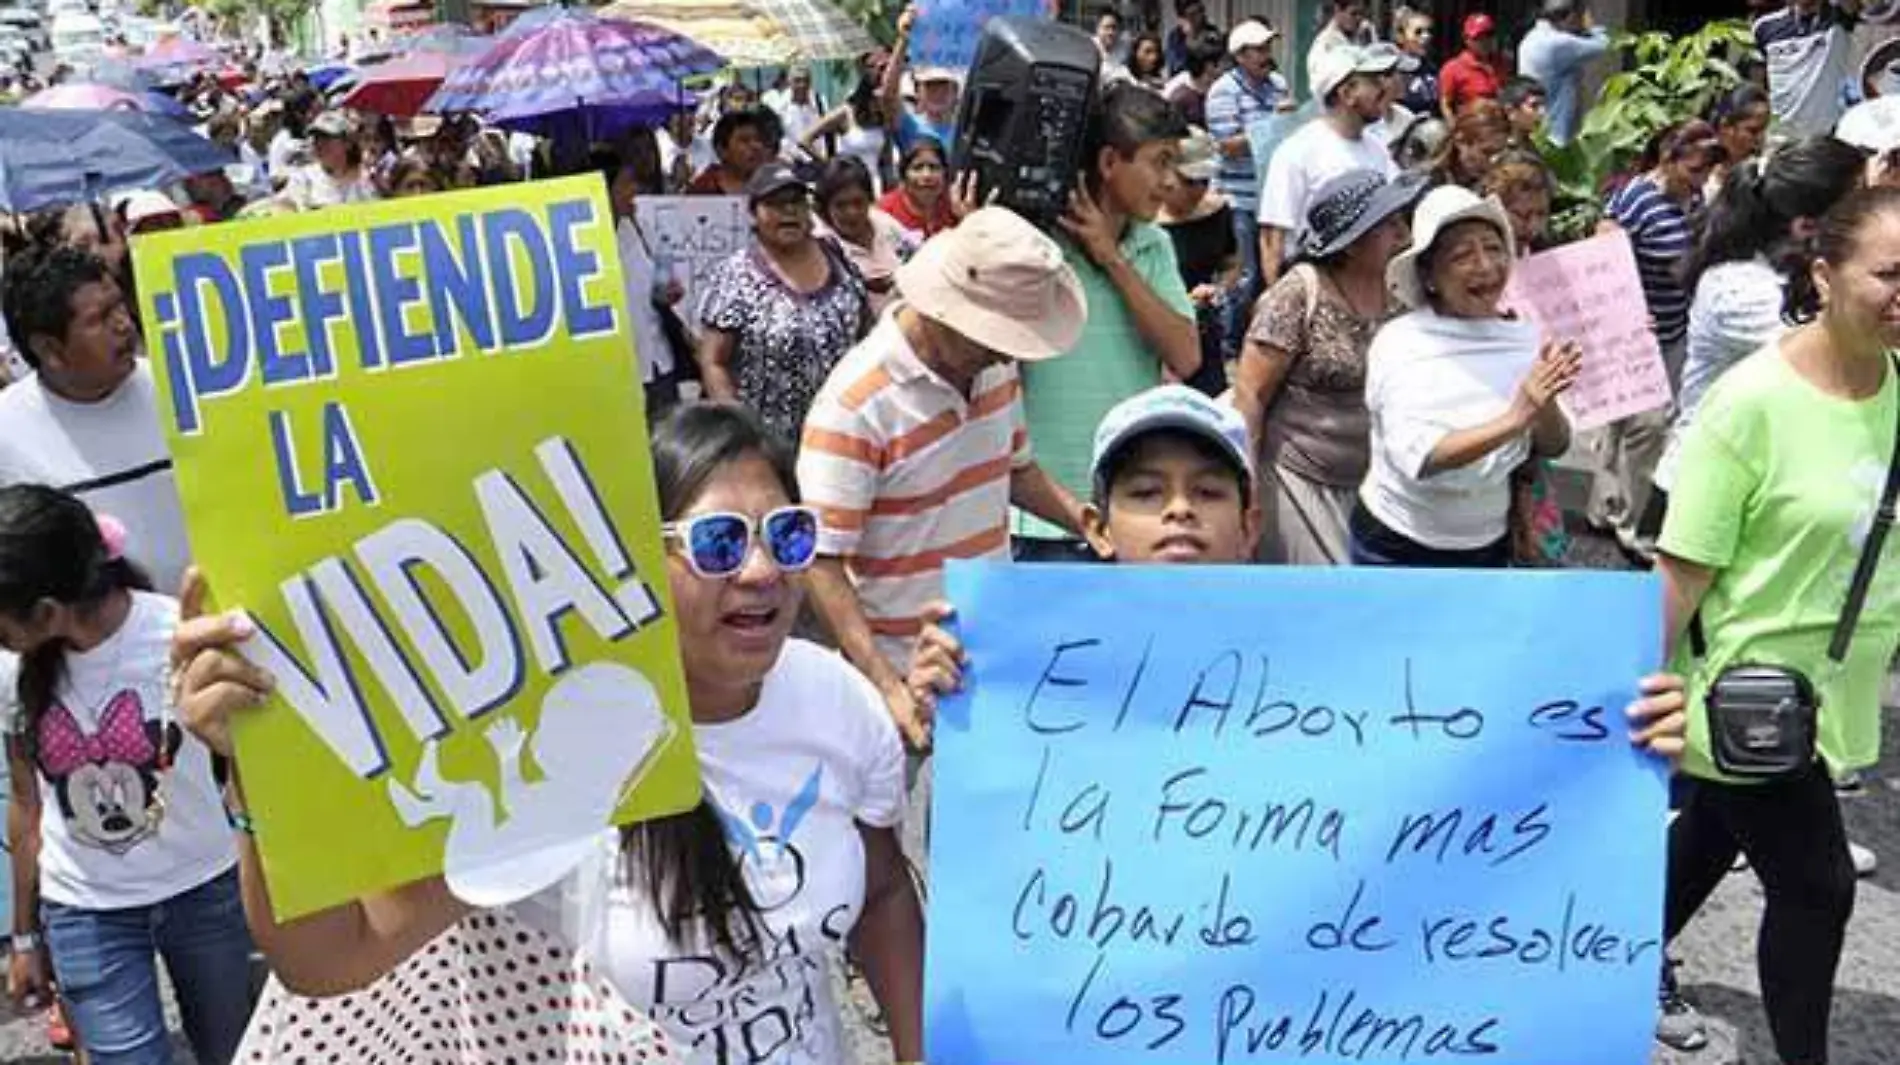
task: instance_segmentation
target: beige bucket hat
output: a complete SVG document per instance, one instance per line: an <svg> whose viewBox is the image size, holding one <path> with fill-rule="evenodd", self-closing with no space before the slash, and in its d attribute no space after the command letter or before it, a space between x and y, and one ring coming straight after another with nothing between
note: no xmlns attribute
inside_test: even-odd
<svg viewBox="0 0 1900 1065"><path fill-rule="evenodd" d="M992 206L974 211L955 228L930 239L896 274L897 285L907 303L918 313L993 351L1025 362L1051 358L1073 348L1081 336L1088 309L1079 280L1054 241L1011 210Z"/></svg>

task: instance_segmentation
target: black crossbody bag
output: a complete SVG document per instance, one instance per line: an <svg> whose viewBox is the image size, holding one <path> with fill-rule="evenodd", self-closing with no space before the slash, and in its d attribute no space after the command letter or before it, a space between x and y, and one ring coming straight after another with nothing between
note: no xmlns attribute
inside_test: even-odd
<svg viewBox="0 0 1900 1065"><path fill-rule="evenodd" d="M1713 762L1720 773L1741 779L1770 780L1794 776L1808 769L1815 760L1821 695L1807 674L1791 667L1760 664L1739 664L1724 669L1704 693ZM1882 494L1851 579L1846 600L1829 642L1828 659L1837 666L1843 663L1879 561L1884 542L1895 521L1896 498L1900 496L1900 429L1899 425ZM1693 651L1699 659L1708 653L1699 614L1691 620L1689 634ZM1893 358L1893 371L1900 375L1900 357Z"/></svg>

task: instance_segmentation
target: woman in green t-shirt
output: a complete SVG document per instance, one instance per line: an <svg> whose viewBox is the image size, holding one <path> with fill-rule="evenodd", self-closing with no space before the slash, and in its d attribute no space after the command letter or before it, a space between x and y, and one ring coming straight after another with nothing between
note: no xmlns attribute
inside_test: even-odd
<svg viewBox="0 0 1900 1065"><path fill-rule="evenodd" d="M1742 853L1763 883L1766 905L1758 947L1763 999L1780 1060L1791 1065L1825 1063L1833 982L1855 896L1855 874L1830 773L1862 769L1878 759L1882 685L1900 638L1900 557L1889 539L1843 663L1830 661L1827 648L1885 481L1894 445L1900 388L1888 367L1900 340L1900 189L1857 192L1832 209L1820 225L1811 264L1789 281L1787 313L1799 326L1729 370L1706 396L1685 439L1660 545L1676 671L1690 678L1690 744L1682 766L1688 786L1671 832L1666 934L1675 937ZM1798 775L1751 783L1725 777L1715 768L1703 692L1726 667L1744 663L1777 665L1802 671L1820 694L1818 759ZM1707 649L1698 656L1687 636L1691 618L1699 614Z"/></svg>

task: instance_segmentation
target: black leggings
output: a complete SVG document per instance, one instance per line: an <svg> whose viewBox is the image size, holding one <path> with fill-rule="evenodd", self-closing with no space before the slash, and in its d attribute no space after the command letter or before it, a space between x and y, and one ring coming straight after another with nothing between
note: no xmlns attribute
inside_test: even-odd
<svg viewBox="0 0 1900 1065"><path fill-rule="evenodd" d="M1757 962L1765 1009L1780 1060L1791 1065L1823 1065L1827 1060L1827 1037L1834 979L1855 897L1856 882L1836 794L1829 774L1819 762L1797 778L1758 785L1728 785L1699 779L1688 781L1670 836L1665 935L1673 940L1729 871L1738 853L1745 854L1763 886L1766 903L1758 938Z"/></svg>

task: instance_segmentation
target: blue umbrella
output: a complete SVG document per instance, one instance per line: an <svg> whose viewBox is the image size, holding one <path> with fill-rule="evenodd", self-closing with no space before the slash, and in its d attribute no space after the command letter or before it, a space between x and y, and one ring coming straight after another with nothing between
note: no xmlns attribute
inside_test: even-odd
<svg viewBox="0 0 1900 1065"><path fill-rule="evenodd" d="M330 62L316 65L306 69L305 74L310 84L320 92L329 90L333 84L356 72L356 67L348 63Z"/></svg>
<svg viewBox="0 0 1900 1065"><path fill-rule="evenodd" d="M144 103L147 112L187 122L195 122L196 118L191 111L174 97L166 93L155 90L148 90L137 94Z"/></svg>
<svg viewBox="0 0 1900 1065"><path fill-rule="evenodd" d="M134 93L146 92L157 88L158 80L125 60L103 59L92 65L89 78L91 82Z"/></svg>
<svg viewBox="0 0 1900 1065"><path fill-rule="evenodd" d="M725 64L716 54L675 33L643 23L602 19L577 11L558 9L535 27L517 34L512 28L487 52L450 73L422 110L426 112L475 112L501 127L562 139L610 137L631 127L659 124L687 104L682 81L720 69Z"/></svg>
<svg viewBox="0 0 1900 1065"><path fill-rule="evenodd" d="M0 107L0 209L16 212L91 200L116 189L161 187L195 174L218 170L237 161L234 155L170 118L128 111L35 111Z"/></svg>

